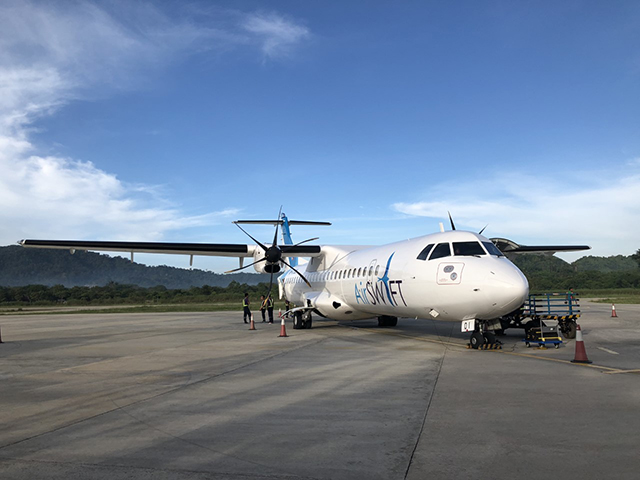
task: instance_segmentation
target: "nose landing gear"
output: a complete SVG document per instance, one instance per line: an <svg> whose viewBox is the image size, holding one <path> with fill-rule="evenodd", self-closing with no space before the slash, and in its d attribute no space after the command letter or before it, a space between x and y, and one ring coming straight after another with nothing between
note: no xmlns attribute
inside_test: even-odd
<svg viewBox="0 0 640 480"><path fill-rule="evenodd" d="M476 326L470 337L470 341L467 348L476 349L481 349L485 350L490 349L502 349L502 342L496 338L495 333L486 329L485 323L480 322L476 322Z"/></svg>

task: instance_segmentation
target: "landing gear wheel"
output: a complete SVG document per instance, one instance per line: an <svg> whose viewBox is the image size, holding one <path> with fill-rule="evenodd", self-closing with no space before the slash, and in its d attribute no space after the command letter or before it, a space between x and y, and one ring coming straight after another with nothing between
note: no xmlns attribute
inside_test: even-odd
<svg viewBox="0 0 640 480"><path fill-rule="evenodd" d="M302 314L302 326L299 328L307 329L311 329L312 327L312 316L310 311L306 311L306 312Z"/></svg>
<svg viewBox="0 0 640 480"><path fill-rule="evenodd" d="M302 312L295 312L293 318L293 329L302 329L303 325Z"/></svg>
<svg viewBox="0 0 640 480"><path fill-rule="evenodd" d="M471 348L475 349L479 349L485 342L483 333L479 331L474 331L471 336L470 338L470 342Z"/></svg>
<svg viewBox="0 0 640 480"><path fill-rule="evenodd" d="M485 343L492 345L496 343L496 335L492 332L488 331L483 333Z"/></svg>
<svg viewBox="0 0 640 480"><path fill-rule="evenodd" d="M575 321L570 321L565 323L564 328L561 328L562 333L565 338L570 339L575 339L576 335L577 328L576 323Z"/></svg>

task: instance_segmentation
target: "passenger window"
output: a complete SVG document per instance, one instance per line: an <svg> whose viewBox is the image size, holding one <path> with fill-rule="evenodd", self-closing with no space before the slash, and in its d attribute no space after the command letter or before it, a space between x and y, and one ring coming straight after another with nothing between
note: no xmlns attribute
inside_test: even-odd
<svg viewBox="0 0 640 480"><path fill-rule="evenodd" d="M447 257L451 255L451 252L449 243L440 243L434 248L432 254L431 252L430 260L433 260L439 258Z"/></svg>
<svg viewBox="0 0 640 480"><path fill-rule="evenodd" d="M380 266L378 265L377 265L375 270L375 274L376 276L378 275Z"/></svg>
<svg viewBox="0 0 640 480"><path fill-rule="evenodd" d="M371 276L373 272L373 266L374 265L370 266L368 275Z"/></svg>
<svg viewBox="0 0 640 480"><path fill-rule="evenodd" d="M467 242L453 242L454 255L459 256L467 256L484 255L486 254L479 242L475 241L471 241Z"/></svg>
<svg viewBox="0 0 640 480"><path fill-rule="evenodd" d="M423 249L417 257L418 260L423 260L424 262L427 258L434 244L429 244Z"/></svg>

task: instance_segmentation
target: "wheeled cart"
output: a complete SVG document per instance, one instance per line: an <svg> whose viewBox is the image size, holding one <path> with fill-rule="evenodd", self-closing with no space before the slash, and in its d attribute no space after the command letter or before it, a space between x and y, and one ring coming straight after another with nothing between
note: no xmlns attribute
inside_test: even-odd
<svg viewBox="0 0 640 480"><path fill-rule="evenodd" d="M553 345L557 349L563 343L559 333L559 325L557 324L551 327L547 326L543 323L538 327L527 328L525 338L522 340L528 348L533 344L537 343L539 348L547 348L547 345Z"/></svg>

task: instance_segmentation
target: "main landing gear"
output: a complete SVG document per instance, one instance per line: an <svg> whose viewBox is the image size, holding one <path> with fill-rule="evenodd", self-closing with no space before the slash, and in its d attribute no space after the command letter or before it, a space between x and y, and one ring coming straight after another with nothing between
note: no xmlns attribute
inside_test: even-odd
<svg viewBox="0 0 640 480"><path fill-rule="evenodd" d="M485 325L477 320L474 332L471 334L470 341L467 348L478 349L502 349L502 342L496 338L496 334L492 331L485 329Z"/></svg>
<svg viewBox="0 0 640 480"><path fill-rule="evenodd" d="M294 313L293 320L293 329L312 329L312 316L311 311L306 311L304 312L298 311Z"/></svg>
<svg viewBox="0 0 640 480"><path fill-rule="evenodd" d="M397 317L389 316L379 316L378 319L378 326L381 327L393 327L397 326L397 321L398 321Z"/></svg>

